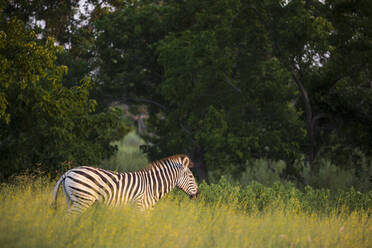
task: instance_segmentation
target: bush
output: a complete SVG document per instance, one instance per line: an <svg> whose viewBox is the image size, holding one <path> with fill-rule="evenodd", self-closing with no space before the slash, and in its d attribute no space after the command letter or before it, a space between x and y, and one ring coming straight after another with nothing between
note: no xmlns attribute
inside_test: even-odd
<svg viewBox="0 0 372 248"><path fill-rule="evenodd" d="M372 189L372 181L370 180L372 177L372 161L367 160L364 156L359 162L359 166L354 167L350 166L337 166L327 159L320 159L314 164L312 169L307 165L303 165L301 175L304 179L305 183L313 187L317 188L321 188L335 190L347 190L353 187L361 191L365 192Z"/></svg>
<svg viewBox="0 0 372 248"><path fill-rule="evenodd" d="M346 170L339 167L331 163L331 161L323 159L318 162L319 167L318 171L314 170L310 171L308 167L305 168L302 174L305 180L308 184L318 188L323 188L335 190L338 189L344 189L342 190L348 189L353 186L355 175L355 173L353 169Z"/></svg>
<svg viewBox="0 0 372 248"><path fill-rule="evenodd" d="M271 187L264 186L263 184L253 181L244 187L238 184L229 183L223 176L218 183L208 184L204 182L199 185L202 200L207 204L215 205L218 204L225 204L238 209L248 211L271 211L280 209L301 212L313 213L312 212L329 214L333 212L353 211L364 210L371 211L372 201L372 191L362 193L352 188L348 190L340 190L332 191L328 189L315 189L310 186L306 186L303 192L290 183L281 183L279 182L273 183Z"/></svg>

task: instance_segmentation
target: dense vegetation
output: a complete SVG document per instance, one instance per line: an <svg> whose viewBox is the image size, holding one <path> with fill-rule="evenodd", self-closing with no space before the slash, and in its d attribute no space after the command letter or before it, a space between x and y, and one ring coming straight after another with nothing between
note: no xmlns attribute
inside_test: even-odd
<svg viewBox="0 0 372 248"><path fill-rule="evenodd" d="M63 49L54 45L54 41L51 37L43 41L38 41L36 33L25 28L23 23L15 18L6 18L1 26L0 37L0 62L1 66L0 85L0 162L1 168L0 181L20 172L37 168L54 173L65 169L63 165L72 160L76 163L98 163L102 159L113 154L114 150L110 142L121 137L128 132L129 128L120 121L121 113L119 109L112 109L105 112L94 112L97 104L89 95L92 85L90 78L84 78L74 86L68 87L62 83L62 77L68 71L67 67L56 63L57 57Z"/></svg>
<svg viewBox="0 0 372 248"><path fill-rule="evenodd" d="M372 2L367 0L355 1L338 0L248 1L235 0L141 1L94 0L80 1L14 1L0 2L0 167L0 180L4 181L26 170L40 169L54 176L72 166L83 164L97 164L115 154L117 147L111 142L119 140L129 132L131 123L121 110L112 107L126 105L134 115L144 111L148 118L145 122L142 149L151 160L178 153L188 153L196 163L196 173L199 179L215 182L222 176L245 185L254 179L266 184L274 181L291 182L302 189L307 185L323 188L347 189L352 186L361 192L371 190L372 164L372 89L371 85L372 45Z"/></svg>

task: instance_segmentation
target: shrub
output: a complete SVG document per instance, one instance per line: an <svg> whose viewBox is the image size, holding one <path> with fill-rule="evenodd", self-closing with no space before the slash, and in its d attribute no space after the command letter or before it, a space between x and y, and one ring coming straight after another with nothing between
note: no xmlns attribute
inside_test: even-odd
<svg viewBox="0 0 372 248"><path fill-rule="evenodd" d="M317 188L321 188L335 190L346 190L352 187L361 191L365 192L372 189L372 181L369 179L372 178L372 161L368 160L363 156L356 167L348 166L337 166L327 159L320 159L312 166L315 168L311 168L307 165L303 164L302 168L301 175L304 179L305 183L313 187Z"/></svg>
<svg viewBox="0 0 372 248"><path fill-rule="evenodd" d="M315 189L310 186L306 186L303 192L290 183L283 183L279 182L273 183L271 187L264 186L263 184L253 181L244 187L238 184L233 184L222 177L219 183L208 184L204 182L199 185L202 200L207 204L215 205L224 204L242 210L250 212L261 211L271 211L281 209L285 211L289 210L291 211L313 213L311 212L321 213L325 213L349 211L366 210L370 211L372 204L372 191L362 193L352 188L348 190L340 190L332 191L329 189Z"/></svg>

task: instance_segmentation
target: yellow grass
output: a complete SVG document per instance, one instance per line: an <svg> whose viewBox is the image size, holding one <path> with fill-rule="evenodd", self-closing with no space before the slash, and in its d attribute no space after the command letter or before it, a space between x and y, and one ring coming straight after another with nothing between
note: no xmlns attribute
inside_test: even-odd
<svg viewBox="0 0 372 248"><path fill-rule="evenodd" d="M50 209L52 185L43 181L39 181L20 186L13 186L3 185L0 190L0 247L7 247L348 247L372 247L372 228L371 217L365 212L355 212L348 214L311 215L295 211L277 209L272 211L262 212L245 213L221 204L208 205L202 201L192 201L172 195L160 201L152 211L141 212L129 207L109 209L100 206L92 208L83 215L72 217L66 215L66 204L62 192L60 192L57 211Z"/></svg>

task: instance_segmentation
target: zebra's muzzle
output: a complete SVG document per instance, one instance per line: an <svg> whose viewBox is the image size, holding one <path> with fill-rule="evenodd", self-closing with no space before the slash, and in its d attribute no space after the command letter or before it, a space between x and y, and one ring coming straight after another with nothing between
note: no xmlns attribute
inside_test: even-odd
<svg viewBox="0 0 372 248"><path fill-rule="evenodd" d="M198 191L193 195L189 195L190 199L194 200L198 198L199 194L199 191Z"/></svg>

